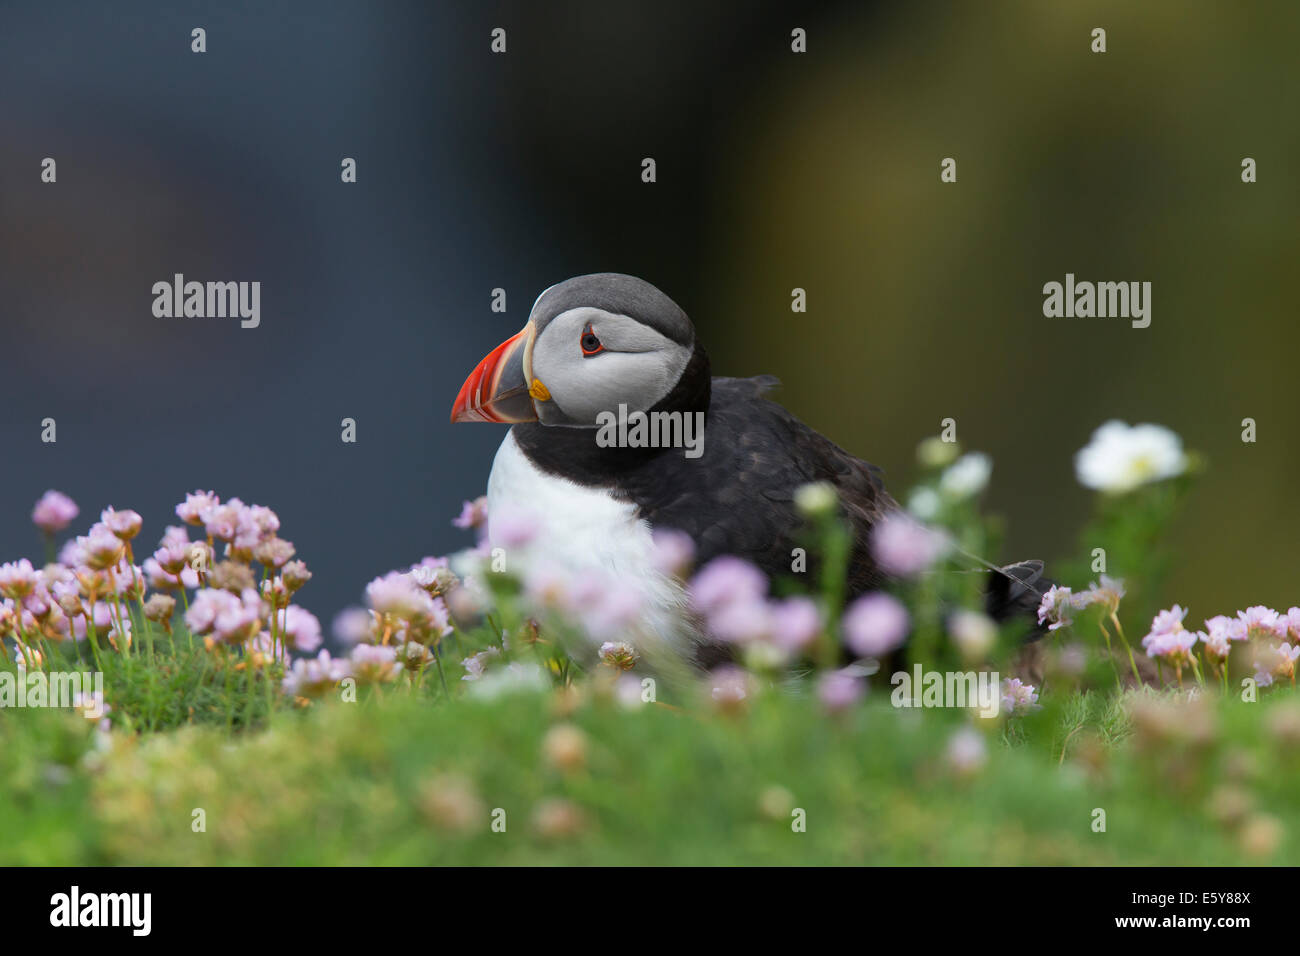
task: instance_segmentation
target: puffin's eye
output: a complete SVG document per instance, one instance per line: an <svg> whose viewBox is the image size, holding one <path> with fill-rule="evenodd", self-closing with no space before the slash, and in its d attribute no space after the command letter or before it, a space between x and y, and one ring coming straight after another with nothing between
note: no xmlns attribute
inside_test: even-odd
<svg viewBox="0 0 1300 956"><path fill-rule="evenodd" d="M595 335L591 325L589 324L584 331L580 340L580 344L584 357L591 357L604 351L604 347L597 336Z"/></svg>

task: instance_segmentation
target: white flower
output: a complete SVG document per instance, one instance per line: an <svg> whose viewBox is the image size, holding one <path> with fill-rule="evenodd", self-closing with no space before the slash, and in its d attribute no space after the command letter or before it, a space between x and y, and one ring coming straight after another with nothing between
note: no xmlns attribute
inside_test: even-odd
<svg viewBox="0 0 1300 956"><path fill-rule="evenodd" d="M838 498L834 486L824 480L801 485L795 491L794 499L797 507L802 514L811 517L817 517L830 515L834 513L838 502Z"/></svg>
<svg viewBox="0 0 1300 956"><path fill-rule="evenodd" d="M997 626L993 620L983 613L967 610L959 610L952 615L948 623L948 631L964 657L969 660L978 660L991 651L998 637Z"/></svg>
<svg viewBox="0 0 1300 956"><path fill-rule="evenodd" d="M922 441L917 448L917 455L919 463L926 468L939 468L951 464L957 457L960 450L959 444L955 441L945 441L941 436L932 436Z"/></svg>
<svg viewBox="0 0 1300 956"><path fill-rule="evenodd" d="M490 671L477 681L470 684L470 695L481 700L494 700L506 695L517 693L532 693L544 691L552 686L549 678L539 665L528 662L511 662L504 667Z"/></svg>
<svg viewBox="0 0 1300 956"><path fill-rule="evenodd" d="M478 681L483 677L489 660L500 655L501 651L496 647L489 647L483 651L467 657L461 662L467 673L462 677L462 681Z"/></svg>
<svg viewBox="0 0 1300 956"><path fill-rule="evenodd" d="M953 734L947 744L947 759L952 769L962 775L969 775L979 771L987 761L987 749L985 741L980 733L969 727L965 727Z"/></svg>
<svg viewBox="0 0 1300 956"><path fill-rule="evenodd" d="M908 500L908 510L917 518L923 521L932 521L938 516L941 506L941 500L937 492L927 487L920 487L912 492Z"/></svg>
<svg viewBox="0 0 1300 956"><path fill-rule="evenodd" d="M988 455L978 452L972 452L963 456L944 472L939 481L939 491L950 498L963 499L974 496L984 489L988 482L992 469L992 462Z"/></svg>
<svg viewBox="0 0 1300 956"><path fill-rule="evenodd" d="M1188 466L1180 437L1169 429L1159 425L1143 424L1131 427L1116 419L1098 427L1088 445L1076 453L1075 464L1077 477L1081 484L1093 489L1117 493L1128 492L1141 485L1180 475Z"/></svg>

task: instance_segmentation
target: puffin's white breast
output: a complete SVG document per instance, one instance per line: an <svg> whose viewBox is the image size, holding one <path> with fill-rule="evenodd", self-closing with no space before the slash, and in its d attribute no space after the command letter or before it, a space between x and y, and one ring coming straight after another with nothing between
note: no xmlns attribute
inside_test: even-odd
<svg viewBox="0 0 1300 956"><path fill-rule="evenodd" d="M524 555L527 562L543 562L576 582L597 573L616 576L620 586L637 589L645 609L643 624L628 640L656 640L684 652L691 632L684 615L685 597L681 583L657 569L653 560L652 530L648 522L640 517L634 504L616 499L609 490L583 486L561 477L548 474L530 461L509 432L496 454L488 485L488 538L495 547L499 542L494 534L492 515L502 513L502 508L529 512L541 528Z"/></svg>

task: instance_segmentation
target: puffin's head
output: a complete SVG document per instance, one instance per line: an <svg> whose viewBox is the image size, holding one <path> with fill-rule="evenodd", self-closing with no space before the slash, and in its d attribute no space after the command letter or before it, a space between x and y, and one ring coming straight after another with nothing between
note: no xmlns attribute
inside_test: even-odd
<svg viewBox="0 0 1300 956"><path fill-rule="evenodd" d="M451 421L525 422L582 427L596 427L598 414L625 405L628 411L648 411L672 391L690 362L695 346L694 329L686 314L660 290L636 277L615 273L600 273L571 278L544 291L534 304L528 322L521 331L494 349L473 371L460 389L451 413Z"/></svg>

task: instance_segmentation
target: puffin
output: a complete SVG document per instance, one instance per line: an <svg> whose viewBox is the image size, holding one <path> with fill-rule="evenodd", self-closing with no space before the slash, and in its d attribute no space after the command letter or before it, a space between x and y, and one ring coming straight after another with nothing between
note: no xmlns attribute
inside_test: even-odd
<svg viewBox="0 0 1300 956"><path fill-rule="evenodd" d="M488 540L495 546L501 533L493 516L527 510L539 523L530 558L577 580L589 575L612 575L637 590L643 603L642 636L708 667L719 659L717 644L700 632L681 582L656 561L653 533L660 528L685 532L694 542L697 567L723 554L747 559L773 580L791 572L791 556L807 526L794 498L799 487L821 481L833 486L853 540L845 590L850 599L890 584L871 556L871 530L884 517L901 509L885 488L881 469L849 453L765 396L780 383L775 377L713 377L708 355L684 309L653 284L625 273L594 273L551 285L535 300L525 327L492 350L467 377L454 400L450 421L510 424L493 462L487 488ZM985 607L998 621L1020 615L1033 618L1047 583L1038 560L1000 567L975 559L989 576ZM702 439L696 448L608 441L611 416L632 417L679 412L681 421L703 423Z"/></svg>

